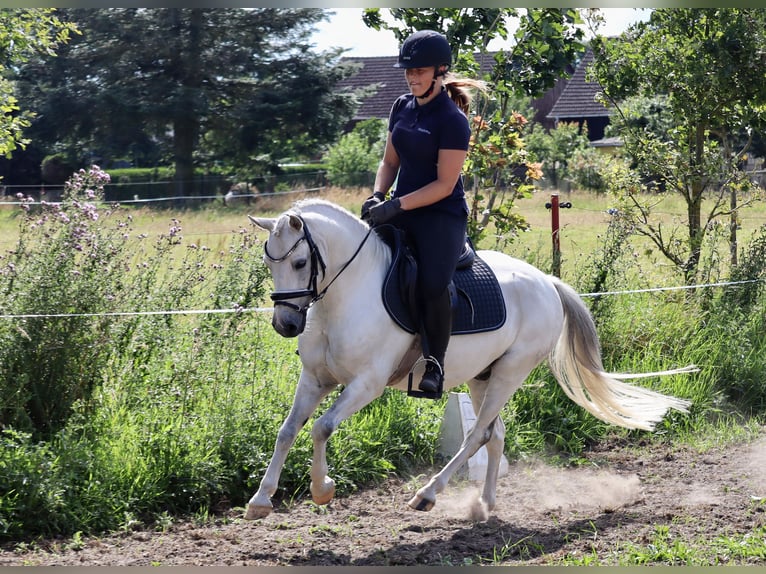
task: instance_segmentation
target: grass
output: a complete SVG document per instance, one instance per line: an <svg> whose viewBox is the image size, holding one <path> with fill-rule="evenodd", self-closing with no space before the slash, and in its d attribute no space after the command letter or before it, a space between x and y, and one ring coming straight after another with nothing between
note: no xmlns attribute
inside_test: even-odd
<svg viewBox="0 0 766 574"><path fill-rule="evenodd" d="M196 315L148 316L79 322L76 330L66 330L67 320L0 324L0 365L4 370L0 385L18 384L5 399L18 398L16 415L27 407L25 392L33 399L47 398L23 385L49 377L48 402L59 409L60 421L43 432L19 417L0 432L0 539L19 539L45 534L86 534L153 523L160 528L174 515L206 516L223 501L238 506L255 490L269 460L278 429L289 407L300 368L295 341L278 337L265 314L202 314ZM8 252L18 243L19 208L0 206L0 284L3 308L13 312L76 309L88 301L98 310L110 309L103 293L120 293L115 302L130 309L230 309L235 301L247 308L265 303L269 280L260 261L264 234L248 224L246 213L276 214L287 208L297 196L269 198L252 207L178 210L129 207L130 233L115 249L109 264L73 276L83 258L67 259L69 235L39 234L30 244L26 279L9 284ZM752 303L755 312L742 315L740 303L727 303L715 294L697 301L674 292L633 294L590 301L602 338L604 361L609 371L646 372L692 363L702 366L701 374L642 381L662 391L694 400L690 415L672 414L658 428L657 439L726 440L736 436L735 422L766 409L766 375L762 361L764 320L762 295ZM390 391L339 427L327 450L339 496L346 494L391 474L432 465L444 402L414 401L398 391ZM505 453L511 457L530 452L551 452L573 457L608 433L618 432L630 440L640 433L614 430L574 405L552 381L546 367L539 367L501 413L508 428ZM604 197L579 193L572 196L573 210L562 213L563 277L579 289L588 289L596 268L607 269L608 286L673 284L673 277L644 251L612 260L600 250L610 239ZM517 205L533 226L510 246L512 253L544 268L550 260L550 222L542 193ZM283 470L276 504L293 504L307 495L311 437L301 431ZM323 196L356 211L370 190L329 190ZM62 366L31 377L52 356L60 357ZM68 397L63 381L75 386L89 380L81 395ZM109 226L104 218L88 223L99 238ZM499 552L534 552L510 547ZM43 272L46 260L58 264Z"/></svg>
<svg viewBox="0 0 766 574"><path fill-rule="evenodd" d="M683 539L672 532L672 525L661 524L656 526L649 541L644 544L638 544L627 542L600 556L594 549L590 554L565 556L551 565L562 566L716 566L734 564L761 564L766 557L766 527L760 527L749 533L734 536L722 535L711 540L701 537L693 539Z"/></svg>

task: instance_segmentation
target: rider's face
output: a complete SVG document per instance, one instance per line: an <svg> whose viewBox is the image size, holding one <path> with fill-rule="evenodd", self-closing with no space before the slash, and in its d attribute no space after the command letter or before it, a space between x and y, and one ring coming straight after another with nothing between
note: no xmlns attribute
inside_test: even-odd
<svg viewBox="0 0 766 574"><path fill-rule="evenodd" d="M405 79L412 94L416 95L420 95L426 92L434 79L435 67L425 67L421 68L411 68L405 69Z"/></svg>

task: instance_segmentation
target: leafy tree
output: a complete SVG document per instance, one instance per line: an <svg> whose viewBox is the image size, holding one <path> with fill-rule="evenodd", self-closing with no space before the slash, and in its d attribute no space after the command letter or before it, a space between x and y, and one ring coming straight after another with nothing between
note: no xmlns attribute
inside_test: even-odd
<svg viewBox="0 0 766 574"><path fill-rule="evenodd" d="M327 16L319 9L258 8L250 9L206 8L109 8L68 10L65 14L83 30L82 38L68 46L53 67L37 61L21 68L19 76L27 95L39 111L41 120L35 124L34 134L42 141L56 142L53 151L70 150L76 153L89 149L109 157L127 156L152 166L163 158L174 162L178 193L186 193L184 186L191 181L195 166L222 164L240 167L240 176L249 170L273 168L281 159L314 153L322 144L333 140L351 115L354 104L351 95L337 93L333 86L351 70L339 64L340 49L316 55L309 40L314 25Z"/></svg>
<svg viewBox="0 0 766 574"><path fill-rule="evenodd" d="M393 25L384 21L379 8L365 9L363 19L367 25L376 29L390 29L401 42L414 30L430 28L444 32L452 48L455 72L484 77L490 89L486 97L478 97L474 111L473 136L465 171L473 180L470 231L473 241L479 242L491 219L500 237L507 239L528 224L512 212L514 199L532 192L531 181L539 176L539 167L526 150L521 135L528 120L518 113L519 96L537 97L553 86L556 80L572 70L577 59L584 51L582 23L579 12L573 9L459 8L439 8L423 9L401 8L389 9L390 14L398 23ZM508 41L510 47L492 53L492 70L482 70L477 54L488 54L489 43L496 38ZM510 24L514 22L518 23L512 34Z"/></svg>
<svg viewBox="0 0 766 574"><path fill-rule="evenodd" d="M621 132L628 152L642 177L657 180L668 192L681 194L687 205L685 241L674 229L668 230L651 217L651 208L632 187L623 193L637 231L648 237L656 246L683 274L687 284L695 283L705 238L715 221L725 215L735 215L737 191L749 189L749 180L739 167L755 134L763 129L766 116L766 13L759 9L720 8L710 9L673 9L653 10L649 21L636 24L618 39L596 38L593 43L596 59L592 75L604 87L604 93L622 117ZM658 114L631 114L623 104L634 96L661 97L656 112L670 113L672 124L663 123ZM703 200L709 201L703 218ZM732 234L737 223L732 220Z"/></svg>
<svg viewBox="0 0 766 574"><path fill-rule="evenodd" d="M382 156L386 135L386 124L383 120L375 119L370 119L359 123L348 133L343 135L336 144L330 147L324 158L327 168L327 177L331 183L341 186L361 186L370 184Z"/></svg>
<svg viewBox="0 0 766 574"><path fill-rule="evenodd" d="M32 116L28 111L22 110L15 92L15 85L8 76L15 68L35 55L49 61L59 48L69 40L72 34L78 32L74 26L61 20L52 8L20 9L0 9L0 103L0 154L8 159L17 148L24 148L29 141L22 136L23 129L28 127Z"/></svg>

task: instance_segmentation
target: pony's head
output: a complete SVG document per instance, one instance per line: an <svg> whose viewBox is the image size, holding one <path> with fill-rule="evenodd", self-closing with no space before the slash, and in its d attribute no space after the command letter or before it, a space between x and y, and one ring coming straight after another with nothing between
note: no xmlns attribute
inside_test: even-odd
<svg viewBox="0 0 766 574"><path fill-rule="evenodd" d="M269 232L269 237L264 246L264 261L271 272L275 289L271 295L275 307L272 323L276 331L286 337L293 337L301 334L305 328L308 309L323 297L326 291L356 257L371 234L369 226L345 208L323 199L310 199L296 202L292 208L275 218L264 218L248 216L252 223ZM326 264L323 253L328 259Z"/></svg>
<svg viewBox="0 0 766 574"><path fill-rule="evenodd" d="M288 211L276 218L261 218L248 216L252 223L269 232L269 237L264 246L264 260L271 273L275 289L271 295L275 307L271 324L279 334L285 337L295 337L304 331L308 307L316 300L319 274L325 274L325 265L302 216L295 211Z"/></svg>

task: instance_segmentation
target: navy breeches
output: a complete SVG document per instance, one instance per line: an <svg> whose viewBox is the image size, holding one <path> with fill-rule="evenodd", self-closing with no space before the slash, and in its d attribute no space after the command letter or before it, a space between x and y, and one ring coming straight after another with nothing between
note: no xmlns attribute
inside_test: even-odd
<svg viewBox="0 0 766 574"><path fill-rule="evenodd" d="M414 251L418 264L418 279L420 296L426 301L437 299L443 295L454 274L456 265L464 245L467 225L467 217L429 209L428 207L404 212L392 219L390 223L404 230L408 241Z"/></svg>

